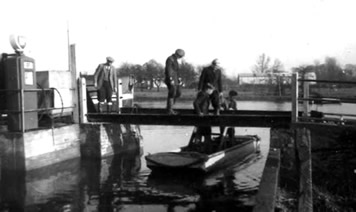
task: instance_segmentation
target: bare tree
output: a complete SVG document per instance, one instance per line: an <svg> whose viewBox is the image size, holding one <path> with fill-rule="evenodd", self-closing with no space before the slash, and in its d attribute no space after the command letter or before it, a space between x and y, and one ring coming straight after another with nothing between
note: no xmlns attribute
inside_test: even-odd
<svg viewBox="0 0 356 212"><path fill-rule="evenodd" d="M253 68L253 70L252 70L254 74L264 74L268 72L266 71L268 71L270 67L269 68L270 57L266 56L264 52L263 54L258 57L256 64Z"/></svg>
<svg viewBox="0 0 356 212"><path fill-rule="evenodd" d="M154 83L157 87L158 92L161 85L161 80L163 77L164 70L163 65L152 59L150 61L146 62L143 66L143 68L146 72L146 76L148 81L150 81L150 88L152 89Z"/></svg>
<svg viewBox="0 0 356 212"><path fill-rule="evenodd" d="M271 69L272 73L278 73L284 71L284 67L282 63L279 59L275 59Z"/></svg>
<svg viewBox="0 0 356 212"><path fill-rule="evenodd" d="M345 75L348 76L347 79L352 79L353 79L353 81L356 76L356 65L354 64L346 64L344 68Z"/></svg>

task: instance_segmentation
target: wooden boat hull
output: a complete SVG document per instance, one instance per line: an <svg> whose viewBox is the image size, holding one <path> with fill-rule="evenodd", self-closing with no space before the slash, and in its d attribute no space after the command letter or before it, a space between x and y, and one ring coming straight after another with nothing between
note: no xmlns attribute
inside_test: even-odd
<svg viewBox="0 0 356 212"><path fill-rule="evenodd" d="M165 170L169 171L178 170L193 170L203 172L205 173L231 165L243 160L259 152L259 138L252 136L248 140L212 154L206 154L195 152L183 151L187 147L183 147L176 151L166 152L153 154L145 156L147 167L153 170Z"/></svg>

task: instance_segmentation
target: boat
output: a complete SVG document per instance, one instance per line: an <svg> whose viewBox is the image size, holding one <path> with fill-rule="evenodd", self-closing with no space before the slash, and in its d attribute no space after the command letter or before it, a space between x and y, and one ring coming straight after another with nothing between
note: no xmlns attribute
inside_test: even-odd
<svg viewBox="0 0 356 212"><path fill-rule="evenodd" d="M255 156L260 153L260 138L256 135L232 135L234 128L228 128L227 133L222 135L220 133L210 134L208 138L211 142L207 143L207 138L199 133L197 129L195 127L188 145L172 151L149 154L145 156L147 167L154 171L181 171L185 170L196 171L206 173L216 170L247 159L252 156ZM202 142L202 138L204 138L204 142Z"/></svg>

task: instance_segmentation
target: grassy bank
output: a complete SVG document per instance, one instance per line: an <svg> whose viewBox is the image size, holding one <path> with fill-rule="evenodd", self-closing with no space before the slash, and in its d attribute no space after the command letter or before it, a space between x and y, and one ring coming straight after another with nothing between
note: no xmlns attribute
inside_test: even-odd
<svg viewBox="0 0 356 212"><path fill-rule="evenodd" d="M311 129L312 171L313 193L313 203L314 211L328 211L332 212L355 211L356 207L356 183L355 179L356 161L356 144L354 141L356 134L355 130L336 129L332 128L325 130L325 127ZM293 138L293 130L283 129L272 129L271 134L271 147L281 149L280 188L280 198L277 206L285 211L296 211L297 206L298 188L299 183L298 178L298 171L296 164L295 140Z"/></svg>

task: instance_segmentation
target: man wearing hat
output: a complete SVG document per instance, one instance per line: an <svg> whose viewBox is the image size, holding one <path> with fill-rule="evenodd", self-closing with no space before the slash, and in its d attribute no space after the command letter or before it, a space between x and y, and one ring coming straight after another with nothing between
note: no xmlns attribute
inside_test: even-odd
<svg viewBox="0 0 356 212"><path fill-rule="evenodd" d="M214 59L211 64L210 66L206 67L203 69L199 80L198 89L200 91L205 90L208 85L209 84L210 84L214 87L214 91L209 95L210 99L212 106L213 106L215 115L219 115L220 113L220 98L223 94L222 91L221 70L218 65L219 65L218 60Z"/></svg>
<svg viewBox="0 0 356 212"><path fill-rule="evenodd" d="M102 112L106 101L107 105L107 111L111 113L112 107L112 97L113 91L116 92L117 90L117 76L115 68L112 64L115 60L111 57L107 57L106 59L106 63L99 64L99 65L96 70L94 76L94 86L98 89L98 94L97 92L99 102L98 105L98 112Z"/></svg>
<svg viewBox="0 0 356 212"><path fill-rule="evenodd" d="M174 115L177 114L173 109L173 105L175 104L176 100L181 94L179 82L179 66L178 59L179 59L183 58L185 54L184 50L180 49L177 49L174 54L173 54L167 58L166 62L165 71L165 81L164 81L167 86L168 90L167 105L167 110L168 114Z"/></svg>

